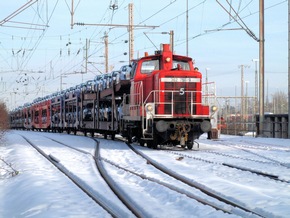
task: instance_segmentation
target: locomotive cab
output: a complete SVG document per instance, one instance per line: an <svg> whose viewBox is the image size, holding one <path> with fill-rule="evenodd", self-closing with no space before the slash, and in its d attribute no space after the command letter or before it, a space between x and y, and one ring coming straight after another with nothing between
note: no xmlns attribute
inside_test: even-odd
<svg viewBox="0 0 290 218"><path fill-rule="evenodd" d="M142 58L132 63L132 73L129 108L129 113L125 120L127 119L127 128L129 142L134 137L142 144L146 143L148 147L157 147L157 145L180 145L191 149L195 139L198 139L200 135L211 130L209 107L202 104L202 76L200 72L194 68L193 63L191 58L183 56L175 55L170 51L168 44L164 44L163 49L150 56L146 55Z"/></svg>

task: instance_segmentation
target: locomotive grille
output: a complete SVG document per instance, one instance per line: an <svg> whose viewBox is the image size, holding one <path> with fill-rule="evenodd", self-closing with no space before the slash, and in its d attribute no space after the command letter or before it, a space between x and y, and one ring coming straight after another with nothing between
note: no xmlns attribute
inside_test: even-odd
<svg viewBox="0 0 290 218"><path fill-rule="evenodd" d="M191 114L195 114L196 112L196 107L194 104L192 108L193 111L191 111L191 103L196 103L196 98L195 94L196 88L196 83L194 82L183 82L177 81L179 82L165 82L165 91L175 91L177 92L173 92L173 99L171 99L172 97L172 93L170 92L165 92L165 103L169 103L173 102L173 105L169 104L165 104L165 114L171 114L173 108L173 113L176 114L184 114L182 115ZM184 94L180 94L181 90L185 91ZM182 79L185 78L189 78L187 77L183 77ZM175 78L171 76L170 78ZM192 102L191 100L192 97Z"/></svg>

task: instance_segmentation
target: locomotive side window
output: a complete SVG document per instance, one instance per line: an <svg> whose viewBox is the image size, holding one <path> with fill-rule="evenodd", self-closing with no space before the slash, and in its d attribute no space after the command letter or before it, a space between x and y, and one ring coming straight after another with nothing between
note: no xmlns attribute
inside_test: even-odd
<svg viewBox="0 0 290 218"><path fill-rule="evenodd" d="M131 79L134 78L134 77L136 73L137 63L136 62L132 62L131 65L130 77Z"/></svg>
<svg viewBox="0 0 290 218"><path fill-rule="evenodd" d="M186 70L190 70L190 67L188 62L186 61L173 60L173 69L178 67L179 64L181 67L181 69Z"/></svg>
<svg viewBox="0 0 290 218"><path fill-rule="evenodd" d="M149 61L144 61L141 66L141 73L145 74L149 74L150 73L154 70L158 70L160 69L159 60L147 60Z"/></svg>

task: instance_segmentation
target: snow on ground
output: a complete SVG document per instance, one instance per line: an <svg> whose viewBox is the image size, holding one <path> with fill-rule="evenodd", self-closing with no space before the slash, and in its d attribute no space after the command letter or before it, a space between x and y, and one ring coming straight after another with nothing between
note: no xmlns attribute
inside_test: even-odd
<svg viewBox="0 0 290 218"><path fill-rule="evenodd" d="M38 134L43 134L51 138L52 134L46 133L36 133L20 131L11 131L6 133L5 140L1 140L0 153L0 217L109 217L111 216L100 207L96 207L96 204L81 191L66 177L39 154L21 137L17 134L29 135L30 138L34 136L34 141L38 140ZM269 207L269 211L276 215L287 218L290 213L290 184L286 183L282 185L281 191L277 190L277 186L276 182L268 181L258 177L255 181L252 176L244 172L237 174L238 171L230 170L223 172L219 166L207 166L200 164L196 161L195 170L187 165L194 162L191 161L175 161L176 166L174 170L182 173L194 179L203 181L219 190L222 190L229 194L235 192L239 194L243 200L254 206L265 207ZM202 154L203 151L218 151L222 149L230 154L240 155L238 153L234 153L232 148L221 145L222 140L237 145L245 144L249 147L252 142L252 151L266 155L271 159L276 160L285 164L290 164L290 140L286 139L277 139L228 136L222 135L219 141L204 140L206 136L202 136L199 141L200 145L200 149L197 153ZM80 136L76 136L61 134L57 134L53 137L65 143L74 145L92 154L94 150L94 144L92 140ZM146 186L148 183L141 183L144 187L143 191L149 190L162 198L167 196L170 197L170 203L176 208L181 204L186 204L182 197L175 198L164 191L155 187ZM176 155L160 155L161 152L143 149L153 158L164 163L164 165L172 163ZM133 169L138 160L127 159L124 153L124 149L118 149L116 154L115 161L131 167ZM202 215L211 214L212 208L203 207L192 207L192 217L199 217ZM126 173L120 175L120 172L112 170L112 173L119 176L124 187L127 185L132 186L131 181L126 182ZM114 157L110 157L110 148L102 147L101 154L114 159ZM162 214L155 213L162 217L173 217L169 210L162 210ZM152 176L156 175L152 169L138 168L141 173L146 171L152 174ZM221 217L229 216L219 212L211 216ZM244 181L244 185L237 189L236 184L240 184L240 181ZM223 183L215 184L216 180L222 178ZM251 188L257 195L248 195ZM12 176L13 169L19 172L17 175ZM219 161L224 161L228 158L221 156ZM83 169L94 174L95 170ZM93 166L89 164L81 166L90 168ZM51 147L51 145L46 145L44 140L43 146ZM12 168L3 162L3 159L6 163L11 164ZM158 201L153 209L158 208ZM191 212L185 211L186 217ZM178 216L182 217L183 210ZM138 200L142 201L141 196ZM197 208L200 210L196 213Z"/></svg>
<svg viewBox="0 0 290 218"><path fill-rule="evenodd" d="M12 171L1 161L0 188L0 217L88 217L110 217L110 215L100 207L96 207L94 202L89 198L65 176L46 160L33 148L27 144L27 142L13 131L7 134L4 142L1 142L0 151L0 157L3 159L20 173L16 176L11 177L8 173ZM4 166L6 170L2 170Z"/></svg>
<svg viewBox="0 0 290 218"><path fill-rule="evenodd" d="M256 175L251 175L253 173L241 171L220 165L208 164L203 161L197 160L185 159L181 161L176 161L177 155L173 154L164 156L159 152L154 152L146 148L140 148L141 151L149 157L165 166L170 166L170 169L182 175L186 178L189 178L193 181L197 181L201 184L227 196L232 196L233 200L237 202L244 202L248 207L259 210L261 209L270 217L277 215L283 216L290 213L290 184L278 182ZM213 141L211 146L203 144L199 151L194 153L202 153L202 149L218 150ZM221 161L225 162L226 157L221 156ZM207 159L207 153L204 153L203 159ZM248 168L255 168L249 165ZM251 162L250 164L255 164L255 162ZM287 162L290 163L289 157ZM161 155L163 159L159 159ZM240 153L237 150L236 153Z"/></svg>
<svg viewBox="0 0 290 218"><path fill-rule="evenodd" d="M154 217L157 213L159 217L193 217L234 217L234 215L230 215L214 209L208 206L203 205L195 200L189 198L182 194L178 194L174 191L172 191L154 182L152 182L146 179L143 180L127 172L121 172L115 168L115 169L109 164L105 164L105 166L116 179L117 184L124 189L130 188L128 195L140 205L142 205L148 217ZM183 190L190 192L192 192L192 188L184 183L177 181L171 177L164 174L148 163L142 158L131 150L126 148L125 142L115 142L114 144L107 140L100 139L101 149L101 157L122 167L130 170L151 179L157 180L167 184L168 185L173 185ZM195 190L195 195L203 199L207 197L198 190ZM221 207L226 205L224 205L219 202L216 204ZM114 155L112 158L112 152Z"/></svg>

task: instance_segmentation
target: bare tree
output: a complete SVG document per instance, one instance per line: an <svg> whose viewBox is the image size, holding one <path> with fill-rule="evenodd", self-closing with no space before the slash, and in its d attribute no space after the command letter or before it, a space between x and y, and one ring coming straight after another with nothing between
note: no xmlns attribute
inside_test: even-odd
<svg viewBox="0 0 290 218"><path fill-rule="evenodd" d="M272 102L270 102L268 106L269 106L269 111L275 114L287 114L288 112L288 98L286 93L282 91L276 91L272 96Z"/></svg>
<svg viewBox="0 0 290 218"><path fill-rule="evenodd" d="M5 103L1 102L0 103L0 139L2 139L3 135L5 132L9 127L9 123L8 119L9 119L7 107L6 107Z"/></svg>

